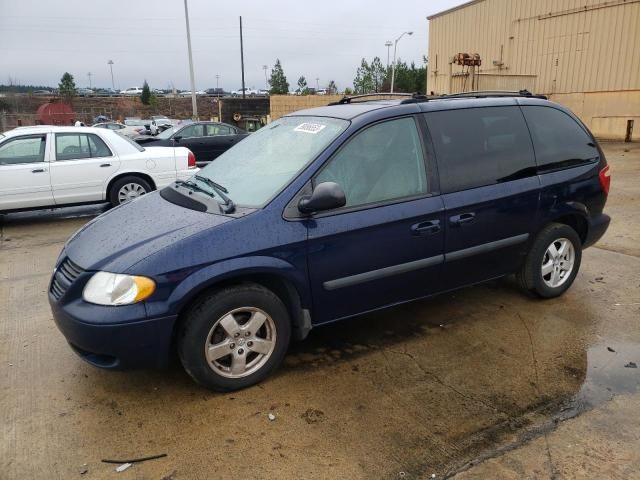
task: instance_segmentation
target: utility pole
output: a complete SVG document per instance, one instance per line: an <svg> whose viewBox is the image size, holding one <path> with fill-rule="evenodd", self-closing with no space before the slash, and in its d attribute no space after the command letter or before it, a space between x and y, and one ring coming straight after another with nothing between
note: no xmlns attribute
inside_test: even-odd
<svg viewBox="0 0 640 480"><path fill-rule="evenodd" d="M242 16L240 16L239 19L240 34L241 64L242 86L242 98L245 99L246 97L245 84L244 65L243 48L243 44L242 21Z"/></svg>
<svg viewBox="0 0 640 480"><path fill-rule="evenodd" d="M414 33L410 31L408 32L404 32L395 40L394 45L394 52L392 70L392 76L391 80L390 93L394 93L395 72L396 66L396 60L397 46L398 42L405 34L410 35Z"/></svg>
<svg viewBox="0 0 640 480"><path fill-rule="evenodd" d="M92 74L93 73L89 72L87 74L89 82L89 89L93 88L92 87L92 82L91 80Z"/></svg>
<svg viewBox="0 0 640 480"><path fill-rule="evenodd" d="M215 77L216 79L216 90L218 90L219 86L219 81L220 75L218 74L217 73Z"/></svg>
<svg viewBox="0 0 640 480"><path fill-rule="evenodd" d="M194 73L191 44L190 31L188 11L187 0L184 0L185 16L187 38L188 48L188 52L190 71L191 94L192 102L192 111L193 119L197 120L198 116L197 107L196 94Z"/></svg>
<svg viewBox="0 0 640 480"><path fill-rule="evenodd" d="M386 41L385 44L385 45L387 48L388 52L387 57L387 61L386 66L388 72L389 67L390 53L390 48L393 44L394 43L390 41Z"/></svg>
<svg viewBox="0 0 640 480"><path fill-rule="evenodd" d="M319 77L316 77L316 91L319 90Z"/></svg>
<svg viewBox="0 0 640 480"><path fill-rule="evenodd" d="M107 62L110 67L112 82L112 89L115 93L115 85L113 71L113 64L114 64L113 60L110 60Z"/></svg>
<svg viewBox="0 0 640 480"><path fill-rule="evenodd" d="M265 79L265 86L267 91L269 90L269 86L267 78L267 73L268 67L267 65L263 65L262 67L264 71Z"/></svg>

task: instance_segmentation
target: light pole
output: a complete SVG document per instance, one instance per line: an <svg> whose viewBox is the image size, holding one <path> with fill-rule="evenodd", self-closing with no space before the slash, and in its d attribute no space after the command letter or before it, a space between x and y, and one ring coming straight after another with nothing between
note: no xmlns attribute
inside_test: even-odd
<svg viewBox="0 0 640 480"><path fill-rule="evenodd" d="M319 77L316 77L316 91L319 90Z"/></svg>
<svg viewBox="0 0 640 480"><path fill-rule="evenodd" d="M191 95L192 101L192 111L193 119L196 120L198 116L197 110L197 106L195 85L194 70L193 65L191 44L190 31L188 11L187 0L184 0L185 16L188 50L189 61L190 71Z"/></svg>
<svg viewBox="0 0 640 480"><path fill-rule="evenodd" d="M386 41L385 43L385 47L386 45L388 51L387 58L387 64L386 62L387 72L389 68L390 52L390 48L393 44L394 43L390 41Z"/></svg>
<svg viewBox="0 0 640 480"><path fill-rule="evenodd" d="M93 88L92 87L92 82L91 80L92 74L93 73L89 72L87 74L89 82L89 89Z"/></svg>
<svg viewBox="0 0 640 480"><path fill-rule="evenodd" d="M269 86L267 78L267 73L268 67L267 65L263 65L262 67L264 71L265 79L265 84L267 92L269 90Z"/></svg>
<svg viewBox="0 0 640 480"><path fill-rule="evenodd" d="M218 90L219 86L219 81L220 75L218 74L217 73L215 77L216 79L216 90Z"/></svg>
<svg viewBox="0 0 640 480"><path fill-rule="evenodd" d="M115 93L115 87L113 71L113 64L114 64L113 60L109 60L108 63L108 64L110 67L112 82L112 89Z"/></svg>
<svg viewBox="0 0 640 480"><path fill-rule="evenodd" d="M406 31L408 32L404 32L395 40L394 45L394 52L392 68L392 75L391 82L390 93L394 92L395 73L396 65L396 61L397 45L399 41L405 34L410 35L414 34L413 33L412 31Z"/></svg>

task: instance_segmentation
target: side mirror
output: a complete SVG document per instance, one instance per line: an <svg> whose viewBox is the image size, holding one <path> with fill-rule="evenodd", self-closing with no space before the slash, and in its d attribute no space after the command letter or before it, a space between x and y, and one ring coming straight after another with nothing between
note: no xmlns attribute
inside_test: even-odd
<svg viewBox="0 0 640 480"><path fill-rule="evenodd" d="M323 182L316 186L311 195L301 198L298 204L298 210L303 213L309 213L328 210L343 207L346 203L346 199L344 191L337 183L331 182Z"/></svg>
<svg viewBox="0 0 640 480"><path fill-rule="evenodd" d="M180 141L182 138L182 136L177 135L179 136L174 136L173 139L175 142L180 142Z"/></svg>

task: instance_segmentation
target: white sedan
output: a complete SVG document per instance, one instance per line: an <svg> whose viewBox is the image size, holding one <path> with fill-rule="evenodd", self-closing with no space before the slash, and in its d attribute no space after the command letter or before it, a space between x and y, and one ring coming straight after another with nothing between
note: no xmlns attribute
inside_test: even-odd
<svg viewBox="0 0 640 480"><path fill-rule="evenodd" d="M78 127L37 126L33 127L22 127L0 134L0 213L9 211L52 207L76 204L108 202L115 206L149 192L166 186L176 180L187 180L197 171L194 153L183 147L142 147L131 140L110 130L100 128Z"/></svg>

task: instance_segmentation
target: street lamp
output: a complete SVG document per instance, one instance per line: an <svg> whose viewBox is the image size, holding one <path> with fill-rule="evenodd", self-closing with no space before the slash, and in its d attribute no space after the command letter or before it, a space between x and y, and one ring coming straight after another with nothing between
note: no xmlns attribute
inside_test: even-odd
<svg viewBox="0 0 640 480"><path fill-rule="evenodd" d="M110 60L107 62L110 67L112 82L112 89L115 93L115 86L113 72L113 64L114 64L113 60Z"/></svg>
<svg viewBox="0 0 640 480"><path fill-rule="evenodd" d="M192 54L190 31L188 11L187 0L184 0L185 16L187 38L188 48L188 52L190 72L190 77L193 119L197 120L198 117L197 106L195 84L194 72Z"/></svg>
<svg viewBox="0 0 640 480"><path fill-rule="evenodd" d="M265 79L265 83L266 89L268 92L269 88L267 77L267 73L268 67L267 65L263 65L262 68L264 71Z"/></svg>
<svg viewBox="0 0 640 480"><path fill-rule="evenodd" d="M386 45L388 51L386 67L387 67L387 72L389 67L390 52L390 48L393 44L394 43L390 41L386 41L385 43L385 47Z"/></svg>
<svg viewBox="0 0 640 480"><path fill-rule="evenodd" d="M392 68L392 73L391 84L390 93L394 93L395 71L396 65L396 61L397 45L399 41L405 34L410 35L414 34L413 33L412 31L406 31L408 32L404 32L395 40L394 45L394 52Z"/></svg>
<svg viewBox="0 0 640 480"><path fill-rule="evenodd" d="M220 75L218 74L215 75L216 81L216 89L217 91L219 87L219 83Z"/></svg>

